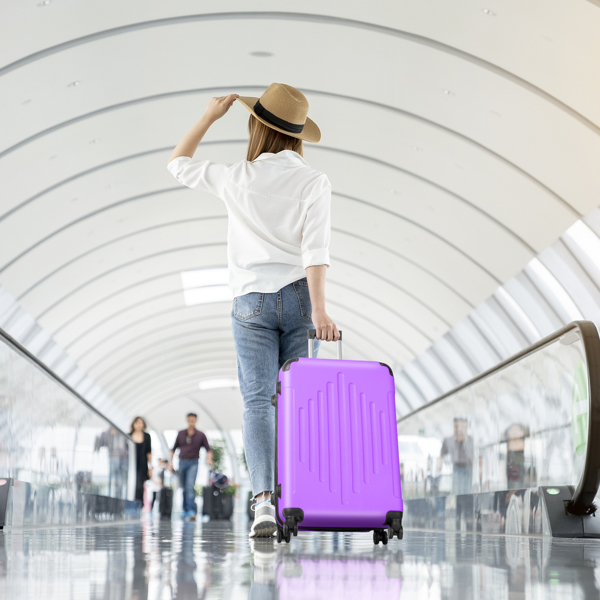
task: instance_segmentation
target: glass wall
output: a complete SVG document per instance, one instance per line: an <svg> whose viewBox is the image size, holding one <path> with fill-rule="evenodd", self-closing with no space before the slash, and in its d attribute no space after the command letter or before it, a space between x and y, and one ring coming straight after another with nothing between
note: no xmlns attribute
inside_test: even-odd
<svg viewBox="0 0 600 600"><path fill-rule="evenodd" d="M404 499L530 488L546 485L578 485L586 461L590 407L590 394L588 388L588 365L581 330L575 325L566 333L528 354L432 403L411 415L399 420L398 427Z"/></svg>
<svg viewBox="0 0 600 600"><path fill-rule="evenodd" d="M0 478L14 479L12 499L28 506L24 522L73 522L69 516L79 493L124 500L133 497L135 470L132 466L135 454L131 440L67 388L29 358L25 353L0 334Z"/></svg>

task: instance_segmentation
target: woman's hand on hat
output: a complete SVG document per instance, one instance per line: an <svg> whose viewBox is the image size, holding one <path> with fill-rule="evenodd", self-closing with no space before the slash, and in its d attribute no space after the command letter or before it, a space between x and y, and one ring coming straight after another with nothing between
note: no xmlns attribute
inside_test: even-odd
<svg viewBox="0 0 600 600"><path fill-rule="evenodd" d="M230 94L230 95L219 97L212 97L205 111L205 115L212 120L215 121L219 119L225 115L234 102L239 96L238 94Z"/></svg>

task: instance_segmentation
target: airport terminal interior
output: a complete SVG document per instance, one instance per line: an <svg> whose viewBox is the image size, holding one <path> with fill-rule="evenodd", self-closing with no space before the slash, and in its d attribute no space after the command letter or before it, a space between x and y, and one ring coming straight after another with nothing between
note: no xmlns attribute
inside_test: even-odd
<svg viewBox="0 0 600 600"><path fill-rule="evenodd" d="M600 336L600 0L306 0L301 3L257 0L210 5L193 0L159 1L1 0L0 13L0 598L46 600L213 599L577 599L600 598ZM319 142L302 142L303 173L325 173L331 184L329 259L325 287L327 312L343 334L343 366L334 343L321 341L317 359L340 372L313 399L300 398L286 382L262 403L275 421L288 399L298 418L274 442L314 478L310 493L352 508L390 492L404 510L373 525L309 527L313 515L278 515L301 475L285 475L272 492L278 531L271 537L248 537L262 517L253 495L243 433L244 405L232 326L231 245L230 206L209 185L185 186L166 168L171 155L215 97L261 97L273 83L292 86L308 100L308 116L321 130ZM205 132L192 157L216 170L248 161L250 112L236 100ZM342 370L369 362L392 374L386 409L376 413L373 390L345 385ZM191 412L212 450L200 449L197 475L184 499L185 458L168 465L176 440L197 440L186 419ZM283 103L259 107L269 124L295 133L310 125L283 118ZM264 161L297 161L289 148ZM298 206L294 198L274 194L261 199Z"/></svg>

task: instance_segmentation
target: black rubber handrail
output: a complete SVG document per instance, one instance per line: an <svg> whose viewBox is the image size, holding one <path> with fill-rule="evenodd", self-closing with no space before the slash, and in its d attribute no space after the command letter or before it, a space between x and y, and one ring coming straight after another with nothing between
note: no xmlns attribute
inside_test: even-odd
<svg viewBox="0 0 600 600"><path fill-rule="evenodd" d="M70 386L41 361L24 347L5 331L0 328L0 339L35 366L41 370L62 387L113 428L128 439L133 442L132 438L97 409L88 401Z"/></svg>
<svg viewBox="0 0 600 600"><path fill-rule="evenodd" d="M575 321L566 326L450 391L404 416L397 420L398 424L409 419L417 413L427 409L468 387L518 362L523 358L558 340L571 332L578 332L583 344L586 360L589 404L588 417L588 431L585 461L579 483L576 487L567 509L572 514L588 514L594 511L594 500L600 484L600 337L596 325L589 321Z"/></svg>

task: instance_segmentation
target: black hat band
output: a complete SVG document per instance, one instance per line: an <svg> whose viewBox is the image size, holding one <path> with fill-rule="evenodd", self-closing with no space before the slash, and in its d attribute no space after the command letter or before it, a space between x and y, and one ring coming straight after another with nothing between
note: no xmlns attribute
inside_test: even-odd
<svg viewBox="0 0 600 600"><path fill-rule="evenodd" d="M305 124L297 124L291 123L276 116L261 105L259 100L257 100L253 108L256 114L272 125L273 125L291 133L302 133Z"/></svg>

